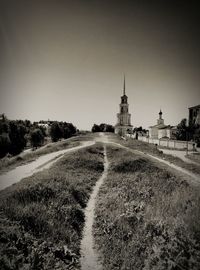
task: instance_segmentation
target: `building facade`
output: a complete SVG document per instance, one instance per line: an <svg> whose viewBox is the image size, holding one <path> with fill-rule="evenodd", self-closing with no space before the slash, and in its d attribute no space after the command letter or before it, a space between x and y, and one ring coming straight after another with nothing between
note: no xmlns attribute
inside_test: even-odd
<svg viewBox="0 0 200 270"><path fill-rule="evenodd" d="M125 87L125 78L124 76L123 94L123 96L121 96L121 102L119 106L120 107L120 111L117 115L117 123L115 126L115 133L121 136L123 136L128 133L132 133L133 126L131 124L131 113L130 115L129 110L128 97L126 96Z"/></svg>
<svg viewBox="0 0 200 270"><path fill-rule="evenodd" d="M162 111L160 110L159 114L159 118L157 120L157 124L149 127L149 137L153 139L157 139L158 137L158 131L160 128L164 128L167 126L164 123L164 119L162 117Z"/></svg>
<svg viewBox="0 0 200 270"><path fill-rule="evenodd" d="M195 125L200 125L200 105L198 105L196 106L190 107L189 110L189 123Z"/></svg>
<svg viewBox="0 0 200 270"><path fill-rule="evenodd" d="M149 129L149 138L154 139L159 139L164 138L173 139L175 138L176 130L177 130L176 127L164 124L164 119L162 117L162 112L160 109L159 115L159 119L158 117L157 124L153 126L150 126Z"/></svg>

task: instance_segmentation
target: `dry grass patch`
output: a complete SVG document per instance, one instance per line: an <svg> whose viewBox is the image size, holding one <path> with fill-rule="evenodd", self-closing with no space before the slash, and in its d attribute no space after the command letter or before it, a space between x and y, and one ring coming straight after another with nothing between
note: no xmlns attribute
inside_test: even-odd
<svg viewBox="0 0 200 270"><path fill-rule="evenodd" d="M100 190L96 210L96 216L94 228L96 243L101 252L105 270L111 270L118 269L122 270L145 269L200 269L200 263L200 188L195 189L186 182L176 177L171 173L158 167L149 161L138 156L121 149L112 148L108 149L108 157L111 164L107 179Z"/></svg>
<svg viewBox="0 0 200 270"><path fill-rule="evenodd" d="M0 229L0 258L1 269L75 269L79 267L79 247L84 221L84 209L93 187L103 171L103 147L99 145L80 150L72 154L68 154L63 157L48 170L44 170L6 189L0 193L1 202L0 207L1 226Z"/></svg>

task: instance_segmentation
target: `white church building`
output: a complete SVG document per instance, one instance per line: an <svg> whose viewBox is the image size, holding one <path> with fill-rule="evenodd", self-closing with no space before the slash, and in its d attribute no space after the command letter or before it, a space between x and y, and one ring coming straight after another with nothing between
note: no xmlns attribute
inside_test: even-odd
<svg viewBox="0 0 200 270"><path fill-rule="evenodd" d="M176 132L176 128L175 126L165 125L164 123L164 119L162 117L162 111L160 110L159 114L159 118L157 120L157 124L149 127L149 138L154 139L159 139L163 138L174 139L175 134Z"/></svg>

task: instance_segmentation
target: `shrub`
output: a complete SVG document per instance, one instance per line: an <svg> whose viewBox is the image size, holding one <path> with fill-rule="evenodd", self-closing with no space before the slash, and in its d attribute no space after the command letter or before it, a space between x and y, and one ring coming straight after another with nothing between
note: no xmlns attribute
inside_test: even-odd
<svg viewBox="0 0 200 270"><path fill-rule="evenodd" d="M42 145L44 142L44 135L41 130L42 129L35 129L31 132L30 137L30 141L33 148L36 147L37 149L37 147Z"/></svg>

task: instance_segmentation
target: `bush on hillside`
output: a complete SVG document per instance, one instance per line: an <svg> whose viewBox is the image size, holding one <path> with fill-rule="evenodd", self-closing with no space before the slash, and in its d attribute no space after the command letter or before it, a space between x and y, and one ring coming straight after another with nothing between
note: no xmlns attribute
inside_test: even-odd
<svg viewBox="0 0 200 270"><path fill-rule="evenodd" d="M32 131L30 135L30 141L33 148L43 145L44 141L44 135L41 130L42 129L36 129Z"/></svg>

